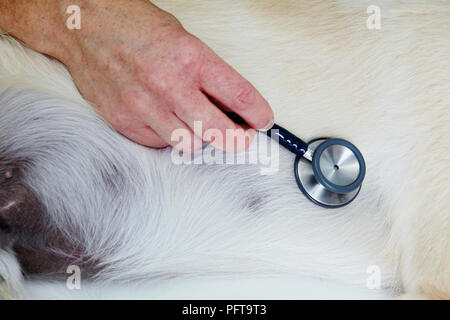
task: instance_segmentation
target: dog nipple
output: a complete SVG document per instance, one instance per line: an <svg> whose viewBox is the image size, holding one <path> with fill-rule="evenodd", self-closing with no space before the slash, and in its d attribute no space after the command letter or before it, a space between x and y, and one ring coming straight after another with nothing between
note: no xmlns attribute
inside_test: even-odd
<svg viewBox="0 0 450 320"><path fill-rule="evenodd" d="M13 173L12 170L8 170L5 174L5 178L8 179L12 178L13 177Z"/></svg>
<svg viewBox="0 0 450 320"><path fill-rule="evenodd" d="M16 206L17 202L15 200L11 200L13 201L10 201L4 206L0 208L0 211L4 211L8 210L13 207Z"/></svg>

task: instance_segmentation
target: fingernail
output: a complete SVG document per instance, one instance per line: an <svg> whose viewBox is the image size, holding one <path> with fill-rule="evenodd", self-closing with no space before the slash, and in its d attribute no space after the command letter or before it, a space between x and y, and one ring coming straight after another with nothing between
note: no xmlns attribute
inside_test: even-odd
<svg viewBox="0 0 450 320"><path fill-rule="evenodd" d="M269 123L266 124L263 128L258 130L259 131L266 132L272 128L274 124L274 119L272 118Z"/></svg>

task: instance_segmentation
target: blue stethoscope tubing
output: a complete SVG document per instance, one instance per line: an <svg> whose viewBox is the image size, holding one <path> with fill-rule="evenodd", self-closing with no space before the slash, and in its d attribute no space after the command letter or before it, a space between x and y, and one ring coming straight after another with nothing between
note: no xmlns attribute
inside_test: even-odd
<svg viewBox="0 0 450 320"><path fill-rule="evenodd" d="M305 142L282 127L276 124L274 124L271 130L267 131L267 135L270 137L274 137L274 135L277 137L280 144L287 149L297 155L303 157L307 151L308 147L308 143Z"/></svg>
<svg viewBox="0 0 450 320"><path fill-rule="evenodd" d="M308 148L308 144L282 127L276 124L274 124L271 130L267 131L267 135L270 137L274 137L276 135L280 144L287 149L297 155L303 157L306 152Z"/></svg>
<svg viewBox="0 0 450 320"><path fill-rule="evenodd" d="M366 167L364 159L358 148L347 140L336 138L327 138L315 139L307 143L284 128L274 123L272 128L265 133L272 138L277 138L278 143L296 155L294 163L294 172L297 184L299 188L306 197L314 203L325 208L338 208L347 205L355 199L359 192L366 173ZM346 178L347 183L337 183L340 174L345 171L344 167L352 169L352 177L349 182ZM238 124L246 124L244 120L235 113L227 113L228 117ZM340 163L340 156L345 158L342 168L339 168Z"/></svg>

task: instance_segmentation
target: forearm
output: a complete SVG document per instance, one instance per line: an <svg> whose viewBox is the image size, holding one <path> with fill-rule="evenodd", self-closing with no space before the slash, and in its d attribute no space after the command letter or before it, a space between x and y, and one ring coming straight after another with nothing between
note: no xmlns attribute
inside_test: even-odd
<svg viewBox="0 0 450 320"><path fill-rule="evenodd" d="M65 3L70 1L63 0L59 1L51 0L14 0L10 1L2 0L0 3L0 28L5 31L24 42L34 49L43 53L51 55L55 54L60 51L66 46L63 35L65 24Z"/></svg>
<svg viewBox="0 0 450 320"><path fill-rule="evenodd" d="M127 12L127 8L130 4L129 0L77 0L76 4L81 8L81 16L82 28L71 30L65 26L69 15L65 12L69 6L74 4L73 0L0 0L0 29L19 39L35 50L54 57L62 61L70 59L78 48L78 42L93 38L101 38L105 31L113 29L114 23L128 15L134 16L135 12L131 13ZM161 10L146 0L134 0L134 5L141 6L143 11L148 13L146 17L156 21L161 15ZM102 18L105 14L108 10L110 19L106 21ZM164 14L164 20L168 17Z"/></svg>

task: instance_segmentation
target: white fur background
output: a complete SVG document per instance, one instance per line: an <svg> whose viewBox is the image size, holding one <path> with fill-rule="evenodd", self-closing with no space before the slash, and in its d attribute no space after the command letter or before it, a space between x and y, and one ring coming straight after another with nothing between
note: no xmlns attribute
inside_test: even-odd
<svg viewBox="0 0 450 320"><path fill-rule="evenodd" d="M439 298L450 292L449 196L450 184L449 158L450 108L450 3L446 1L171 1L154 2L175 15L187 29L204 41L256 86L274 108L277 122L306 140L324 136L335 136L351 140L365 154L367 175L359 197L348 207L332 211L316 207L300 194L291 175L293 156L283 151L280 172L275 176L261 176L257 166L186 167L174 166L170 161L170 151L154 151L135 146L106 127L79 96L67 72L61 65L25 48L4 35L0 42L0 84L2 88L13 87L38 89L42 94L23 89L4 92L0 98L0 114L19 141L41 132L42 139L30 139L29 153L44 150L49 137L70 133L53 153L44 155L29 182L64 229L69 223L86 232L85 244L89 252L113 264L98 276L96 285L86 284L80 292L68 291L63 284L35 282L25 283L24 297L66 297L231 298L287 298L370 298L389 297L403 292ZM86 171L82 164L99 161L104 170L113 156L127 179L124 195L112 202L113 210L104 209L112 195L105 189L94 197L90 191L95 180L95 165ZM383 290L367 290L367 266L380 266ZM381 10L381 30L369 30L366 26L368 5L379 5ZM68 210L76 219L68 222L67 216L61 217L61 207L72 201L73 190L80 190L78 204ZM26 116L38 115L44 119L40 127L26 129ZM12 264L0 258L0 273L14 275L4 269ZM139 290L124 284L133 279L139 279ZM263 202L255 208L244 206L260 198ZM64 172L62 165L71 165L71 170ZM111 279L122 280L119 285L110 283Z"/></svg>

